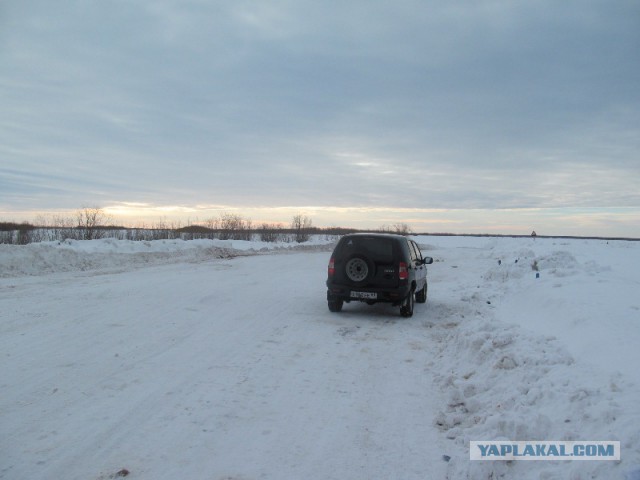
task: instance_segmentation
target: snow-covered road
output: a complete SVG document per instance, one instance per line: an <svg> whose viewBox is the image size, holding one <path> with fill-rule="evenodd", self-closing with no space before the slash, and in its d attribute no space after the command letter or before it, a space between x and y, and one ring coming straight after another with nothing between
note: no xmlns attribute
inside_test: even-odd
<svg viewBox="0 0 640 480"><path fill-rule="evenodd" d="M101 478L127 467L133 478L326 478L391 478L402 472L402 478L444 478L445 466L432 414L439 401L425 364L431 355L423 343L428 332L419 321L402 321L394 308L352 308L353 312L338 317L327 311L323 283L327 253L248 257L190 265L160 266L119 274L42 277L19 286L3 288L3 303L11 317L11 329L4 325L2 340L3 362L2 431L12 433L2 437L2 475L7 478Z"/></svg>
<svg viewBox="0 0 640 480"><path fill-rule="evenodd" d="M610 362L591 363L578 347L604 334L599 322L608 303L592 303L590 313L580 310L580 329L575 329L575 300L558 292L597 292L600 285L617 294L604 349L615 349L623 336L629 346L640 340L637 299L630 293L639 275L624 263L639 257L638 243L558 242L425 237L417 239L436 261L430 268L429 302L417 307L413 318L401 319L395 306L348 304L340 314L329 313L325 299L326 251L264 253L228 258L231 244L223 255L210 245L162 246L169 254L140 261L142 253L126 249L155 248L110 241L57 246L1 247L0 252L0 353L0 479L110 479L125 467L132 479L342 479L545 478L638 478L640 472L638 378L633 369ZM623 462L469 462L468 440L555 440L621 440ZM538 307L554 337L527 326ZM637 362L638 354L627 345L618 351L620 363ZM614 351L598 351L598 360L613 355ZM570 342L572 328L584 341ZM537 262L541 278L535 279L532 263ZM539 304L554 294L552 305Z"/></svg>

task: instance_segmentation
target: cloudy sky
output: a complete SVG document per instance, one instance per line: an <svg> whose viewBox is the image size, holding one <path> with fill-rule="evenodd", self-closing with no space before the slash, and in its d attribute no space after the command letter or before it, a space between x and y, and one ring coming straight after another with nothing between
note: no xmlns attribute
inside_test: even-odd
<svg viewBox="0 0 640 480"><path fill-rule="evenodd" d="M295 212L309 214L316 225L369 227L406 222L416 231L576 234L640 236L640 3L636 0L445 1L427 0L280 0L276 1L118 0L0 0L0 220L28 220L36 214L70 212L85 206L104 207L122 223L151 222L158 218L200 222L224 212L240 212L255 221L289 221Z"/></svg>

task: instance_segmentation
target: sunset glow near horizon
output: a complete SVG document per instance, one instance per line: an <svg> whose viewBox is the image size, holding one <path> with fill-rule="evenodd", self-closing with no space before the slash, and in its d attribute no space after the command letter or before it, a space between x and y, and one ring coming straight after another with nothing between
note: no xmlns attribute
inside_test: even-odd
<svg viewBox="0 0 640 480"><path fill-rule="evenodd" d="M109 224L131 228L152 228L160 226L168 228L178 228L190 225L205 225L227 214L239 215L244 219L251 222L252 228L259 228L263 223L287 228L295 215L301 214L310 218L314 227L325 228L339 227L343 228L368 229L392 228L397 224L407 224L414 233L491 234L502 235L528 235L535 230L539 235L562 236L583 236L640 238L635 227L640 221L640 214L630 209L601 210L533 209L490 210L404 209L399 210L376 207L324 207L312 206L290 207L249 207L241 208L225 205L203 206L155 206L147 204L122 204L100 206ZM80 208L63 211L7 212L1 217L4 221L23 222L46 225L57 219L65 219L73 221Z"/></svg>

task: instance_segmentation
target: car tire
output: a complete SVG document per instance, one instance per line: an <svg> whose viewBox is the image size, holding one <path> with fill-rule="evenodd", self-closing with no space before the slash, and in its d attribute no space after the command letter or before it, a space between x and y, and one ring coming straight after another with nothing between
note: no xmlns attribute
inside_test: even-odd
<svg viewBox="0 0 640 480"><path fill-rule="evenodd" d="M414 293L412 290L407 297L403 302L400 307L400 312L401 316L407 318L413 316L414 304Z"/></svg>
<svg viewBox="0 0 640 480"><path fill-rule="evenodd" d="M331 312L339 312L342 310L343 304L343 300L328 300L328 307Z"/></svg>
<svg viewBox="0 0 640 480"><path fill-rule="evenodd" d="M372 262L366 257L362 255L354 255L345 262L345 274L347 279L355 284L361 284L373 275L374 266Z"/></svg>
<svg viewBox="0 0 640 480"><path fill-rule="evenodd" d="M425 284L421 290L416 293L415 300L418 303L425 303L427 300L427 293L428 287L426 281Z"/></svg>

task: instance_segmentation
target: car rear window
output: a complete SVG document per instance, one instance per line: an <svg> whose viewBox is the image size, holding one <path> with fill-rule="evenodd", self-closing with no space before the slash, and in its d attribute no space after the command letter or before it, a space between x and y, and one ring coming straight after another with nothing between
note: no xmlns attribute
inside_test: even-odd
<svg viewBox="0 0 640 480"><path fill-rule="evenodd" d="M358 253L366 256L376 263L393 263L393 242L391 239L371 237L362 237L352 237L345 239L341 249L343 255L348 256Z"/></svg>

